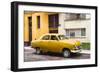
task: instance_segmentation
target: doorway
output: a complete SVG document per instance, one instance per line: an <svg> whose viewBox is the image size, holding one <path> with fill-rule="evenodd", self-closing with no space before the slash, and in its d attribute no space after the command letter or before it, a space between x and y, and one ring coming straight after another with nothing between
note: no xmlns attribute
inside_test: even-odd
<svg viewBox="0 0 100 73"><path fill-rule="evenodd" d="M30 17L32 16L28 17L28 21L29 29L29 45L31 45L32 37L32 17Z"/></svg>

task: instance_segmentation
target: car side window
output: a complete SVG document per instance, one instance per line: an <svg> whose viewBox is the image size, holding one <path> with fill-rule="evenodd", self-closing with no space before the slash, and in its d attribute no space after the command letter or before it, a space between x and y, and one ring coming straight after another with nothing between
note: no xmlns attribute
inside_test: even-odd
<svg viewBox="0 0 100 73"><path fill-rule="evenodd" d="M58 40L56 36L55 35L51 35L51 39L49 40Z"/></svg>
<svg viewBox="0 0 100 73"><path fill-rule="evenodd" d="M48 35L47 35L43 37L42 40L49 40L50 36Z"/></svg>

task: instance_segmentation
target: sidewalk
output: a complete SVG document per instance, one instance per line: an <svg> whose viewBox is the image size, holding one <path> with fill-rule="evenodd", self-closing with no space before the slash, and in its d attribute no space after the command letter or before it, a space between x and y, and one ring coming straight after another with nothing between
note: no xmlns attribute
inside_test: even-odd
<svg viewBox="0 0 100 73"><path fill-rule="evenodd" d="M89 55L91 51L89 50L82 50L81 53L89 53Z"/></svg>
<svg viewBox="0 0 100 73"><path fill-rule="evenodd" d="M31 46L24 46L24 49L32 49Z"/></svg>

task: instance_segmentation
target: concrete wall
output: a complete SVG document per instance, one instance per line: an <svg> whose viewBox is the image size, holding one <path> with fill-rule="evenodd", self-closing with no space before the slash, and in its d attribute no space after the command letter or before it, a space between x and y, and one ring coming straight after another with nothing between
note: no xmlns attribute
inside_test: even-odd
<svg viewBox="0 0 100 73"><path fill-rule="evenodd" d="M59 22L61 25L59 27L59 33L61 33L62 35L62 33L66 35L66 29L73 29L86 28L86 36L79 38L74 38L72 39L77 39L83 42L90 42L91 29L89 28L91 28L91 24L89 19L87 20L72 20L64 21L66 15L62 13L60 14L59 15L59 20L60 18ZM68 17L69 17L69 16L68 15Z"/></svg>
<svg viewBox="0 0 100 73"><path fill-rule="evenodd" d="M61 34L66 34L65 30L64 29L65 25L63 24L65 24L64 19L65 21L65 15L67 15L63 13L59 13L59 22L60 26L58 28L58 33Z"/></svg>
<svg viewBox="0 0 100 73"><path fill-rule="evenodd" d="M40 36L44 34L49 32L48 23L48 14L44 13L36 13L32 14L32 40L40 38ZM40 16L40 28L37 28L37 16Z"/></svg>
<svg viewBox="0 0 100 73"><path fill-rule="evenodd" d="M46 13L28 13L24 14L24 40L25 42L29 41L29 30L28 17L31 16L32 16L32 40L34 40L40 38L40 36L44 34L49 32L48 23L48 14ZM37 27L37 16L40 16L40 28Z"/></svg>
<svg viewBox="0 0 100 73"><path fill-rule="evenodd" d="M90 24L91 24L90 21L91 20L76 20L74 21L66 21L65 24L65 29L75 29L82 28L86 28L86 36L80 38L76 38L82 41L83 42L90 42L91 29L89 28L91 27Z"/></svg>

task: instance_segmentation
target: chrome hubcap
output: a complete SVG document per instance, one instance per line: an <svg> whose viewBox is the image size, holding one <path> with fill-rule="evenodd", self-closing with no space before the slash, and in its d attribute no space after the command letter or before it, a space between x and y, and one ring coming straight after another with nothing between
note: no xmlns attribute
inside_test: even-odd
<svg viewBox="0 0 100 73"><path fill-rule="evenodd" d="M36 53L39 54L40 54L40 49L36 49Z"/></svg>
<svg viewBox="0 0 100 73"><path fill-rule="evenodd" d="M65 58L66 57L69 57L69 53L66 49L63 54Z"/></svg>

